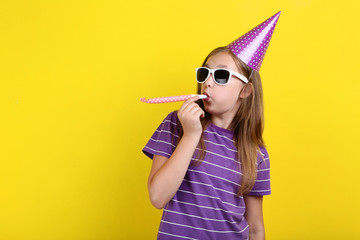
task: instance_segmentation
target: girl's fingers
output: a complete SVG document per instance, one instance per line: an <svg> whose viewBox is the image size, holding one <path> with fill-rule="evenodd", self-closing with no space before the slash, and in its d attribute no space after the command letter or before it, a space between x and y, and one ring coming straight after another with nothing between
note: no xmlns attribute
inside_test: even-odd
<svg viewBox="0 0 360 240"><path fill-rule="evenodd" d="M201 109L199 105L195 103L191 104L189 104L185 110L184 108L184 112L188 113L190 117L191 116L195 116L196 118L203 117L201 118L205 117L205 112Z"/></svg>
<svg viewBox="0 0 360 240"><path fill-rule="evenodd" d="M184 110L187 106L193 102L194 102L200 98L197 96L195 96L191 98L187 100L186 100L180 108L179 111Z"/></svg>
<svg viewBox="0 0 360 240"><path fill-rule="evenodd" d="M183 110L190 113L194 113L196 109L200 108L198 104L194 103L191 103Z"/></svg>
<svg viewBox="0 0 360 240"><path fill-rule="evenodd" d="M195 116L199 118L201 117L204 118L205 117L205 113L199 106L199 109L196 109L196 111L194 113Z"/></svg>
<svg viewBox="0 0 360 240"><path fill-rule="evenodd" d="M194 103L189 105L188 105L187 109L190 114L196 114L194 113L200 109L201 110L202 110L198 104Z"/></svg>

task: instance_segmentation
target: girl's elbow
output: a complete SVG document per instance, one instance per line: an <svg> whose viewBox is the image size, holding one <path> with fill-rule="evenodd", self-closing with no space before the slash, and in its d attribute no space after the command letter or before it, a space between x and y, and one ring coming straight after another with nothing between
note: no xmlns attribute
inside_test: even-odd
<svg viewBox="0 0 360 240"><path fill-rule="evenodd" d="M165 207L166 203L167 202L162 201L161 199L157 198L152 195L150 195L150 201L153 206L158 209L163 209Z"/></svg>
<svg viewBox="0 0 360 240"><path fill-rule="evenodd" d="M158 193L154 191L150 186L149 189L149 198L151 203L155 208L159 209L163 209L167 203L161 193Z"/></svg>
<svg viewBox="0 0 360 240"><path fill-rule="evenodd" d="M156 208L160 210L164 208L166 204L152 202L152 205Z"/></svg>

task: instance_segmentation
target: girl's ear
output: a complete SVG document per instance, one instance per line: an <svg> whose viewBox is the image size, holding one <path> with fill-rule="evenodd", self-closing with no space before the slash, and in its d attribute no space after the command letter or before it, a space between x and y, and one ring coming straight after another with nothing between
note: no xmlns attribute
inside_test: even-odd
<svg viewBox="0 0 360 240"><path fill-rule="evenodd" d="M252 83L248 83L244 85L240 92L239 97L242 98L246 98L251 94L253 90L253 86Z"/></svg>

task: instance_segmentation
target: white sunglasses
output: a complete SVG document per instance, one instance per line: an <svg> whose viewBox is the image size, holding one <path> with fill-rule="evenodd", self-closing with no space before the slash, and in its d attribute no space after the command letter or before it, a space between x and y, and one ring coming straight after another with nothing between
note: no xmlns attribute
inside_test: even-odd
<svg viewBox="0 0 360 240"><path fill-rule="evenodd" d="M244 76L232 70L227 69L223 68L215 69L210 69L206 67L198 67L200 68L196 68L196 79L198 83L204 83L209 78L210 74L213 74L213 79L215 83L220 85L224 85L228 84L230 80L233 75L241 80L246 83L248 83L248 79Z"/></svg>

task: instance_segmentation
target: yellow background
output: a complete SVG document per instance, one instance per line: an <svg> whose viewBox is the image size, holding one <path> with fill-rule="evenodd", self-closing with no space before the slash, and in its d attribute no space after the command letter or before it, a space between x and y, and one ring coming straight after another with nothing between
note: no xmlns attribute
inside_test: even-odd
<svg viewBox="0 0 360 240"><path fill-rule="evenodd" d="M181 103L154 105L140 103L139 98L192 93L196 91L194 71L213 48L228 44L277 12L282 11L260 71L263 80L265 112L265 130L264 135L271 161L272 195L264 197L264 216L267 239L359 239L360 194L358 173L360 166L358 149L360 108L359 57L359 1L313 1L309 0L245 1L224 0L219 1L23 1L2 0L0 4L0 65L1 93L0 196L0 240L65 239L70 240L155 239L161 215L149 202L147 192L147 178L152 162L140 151L162 120L170 111L178 109Z"/></svg>

